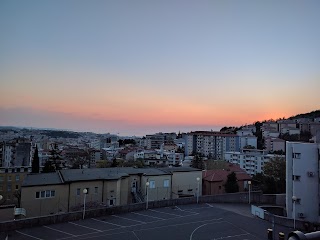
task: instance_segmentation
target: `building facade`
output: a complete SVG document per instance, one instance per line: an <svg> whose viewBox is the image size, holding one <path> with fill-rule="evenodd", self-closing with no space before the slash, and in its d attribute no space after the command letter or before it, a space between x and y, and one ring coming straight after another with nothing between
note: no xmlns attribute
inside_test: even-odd
<svg viewBox="0 0 320 240"><path fill-rule="evenodd" d="M290 218L300 219L312 222L320 222L319 213L319 199L320 195L319 190L319 172L320 150L319 144L311 143L287 142L286 145L286 204L287 216Z"/></svg>

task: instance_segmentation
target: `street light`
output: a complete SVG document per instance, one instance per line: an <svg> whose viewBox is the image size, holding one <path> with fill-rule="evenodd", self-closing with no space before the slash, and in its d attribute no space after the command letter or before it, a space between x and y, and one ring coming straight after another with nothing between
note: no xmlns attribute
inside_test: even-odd
<svg viewBox="0 0 320 240"><path fill-rule="evenodd" d="M251 202L251 181L248 181L249 197L249 205Z"/></svg>
<svg viewBox="0 0 320 240"><path fill-rule="evenodd" d="M198 177L196 178L197 182L197 205L199 201L200 184L200 177Z"/></svg>
<svg viewBox="0 0 320 240"><path fill-rule="evenodd" d="M295 230L296 226L295 228L296 224L295 217L296 219L295 212L295 206L297 199L297 197L296 196L292 196L293 204L293 214L294 226L293 226Z"/></svg>
<svg viewBox="0 0 320 240"><path fill-rule="evenodd" d="M83 188L84 200L83 215L83 220L85 218L85 214L86 204L86 197L88 193L88 190L85 188L84 190Z"/></svg>
<svg viewBox="0 0 320 240"><path fill-rule="evenodd" d="M146 209L148 209L148 190L150 183L147 181L145 185L147 186L145 186L146 190Z"/></svg>

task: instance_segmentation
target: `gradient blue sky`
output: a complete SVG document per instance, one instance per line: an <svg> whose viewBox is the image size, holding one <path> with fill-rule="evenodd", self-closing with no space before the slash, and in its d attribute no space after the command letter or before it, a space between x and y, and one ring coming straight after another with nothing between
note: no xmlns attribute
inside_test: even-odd
<svg viewBox="0 0 320 240"><path fill-rule="evenodd" d="M123 135L140 135L161 131L181 131L217 129L225 125L240 125L270 118L286 117L320 108L320 1L172 1L39 1L29 1L1 0L0 5L0 81L0 125L10 125L59 128L86 131L119 133Z"/></svg>

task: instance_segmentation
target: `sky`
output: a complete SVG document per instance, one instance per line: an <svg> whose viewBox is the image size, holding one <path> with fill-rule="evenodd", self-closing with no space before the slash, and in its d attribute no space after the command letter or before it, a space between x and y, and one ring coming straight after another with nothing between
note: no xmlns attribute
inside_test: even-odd
<svg viewBox="0 0 320 240"><path fill-rule="evenodd" d="M320 1L272 0L268 1L244 0L205 1L173 0L149 1L51 0L1 0L0 8L0 125L64 129L139 136L159 132L202 130L218 130L224 126L239 126L267 119L285 117L320 109Z"/></svg>

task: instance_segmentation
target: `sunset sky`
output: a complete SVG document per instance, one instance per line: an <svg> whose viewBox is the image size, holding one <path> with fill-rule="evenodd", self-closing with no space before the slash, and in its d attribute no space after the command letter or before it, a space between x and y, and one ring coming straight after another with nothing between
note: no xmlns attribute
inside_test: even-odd
<svg viewBox="0 0 320 240"><path fill-rule="evenodd" d="M25 1L1 0L0 8L0 125L70 129L68 130L118 133L122 135L143 135L158 132L219 129L223 126L250 124L257 120L284 117L320 109L320 1L271 0L267 1L227 1L176 1L172 0L150 1L107 1L57 0L53 1L33 0Z"/></svg>

